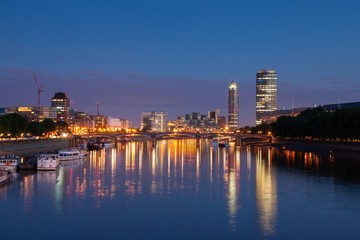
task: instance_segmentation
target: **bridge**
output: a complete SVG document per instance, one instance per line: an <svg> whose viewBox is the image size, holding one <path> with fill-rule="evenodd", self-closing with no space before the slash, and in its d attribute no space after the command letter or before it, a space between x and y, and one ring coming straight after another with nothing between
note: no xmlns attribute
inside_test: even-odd
<svg viewBox="0 0 360 240"><path fill-rule="evenodd" d="M136 133L111 133L105 134L103 133L87 135L75 135L74 138L83 138L87 139L92 138L102 138L115 139L116 142L122 142L136 140L149 140L156 141L166 139L195 139L199 140L202 139L223 138L227 138L230 140L235 140L237 146L261 142L272 142L272 136L266 135L247 134L233 133L216 133L184 132L140 132Z"/></svg>

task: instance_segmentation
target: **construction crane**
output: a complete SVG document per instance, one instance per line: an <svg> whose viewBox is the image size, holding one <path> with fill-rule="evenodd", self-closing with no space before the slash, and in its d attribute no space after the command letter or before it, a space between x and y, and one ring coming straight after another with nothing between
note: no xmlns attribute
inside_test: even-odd
<svg viewBox="0 0 360 240"><path fill-rule="evenodd" d="M34 71L32 70L31 69L33 77L35 82L37 86L37 106L39 110L40 106L40 96L43 91L44 91L41 84L40 86L35 75Z"/></svg>

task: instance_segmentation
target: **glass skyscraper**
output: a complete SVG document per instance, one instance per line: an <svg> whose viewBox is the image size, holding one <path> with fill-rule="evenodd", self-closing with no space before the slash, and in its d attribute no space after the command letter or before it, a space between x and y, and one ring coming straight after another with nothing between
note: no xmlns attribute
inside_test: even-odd
<svg viewBox="0 0 360 240"><path fill-rule="evenodd" d="M277 110L277 74L274 70L270 70L264 69L266 70L261 70L257 72L256 77L256 124L258 125L263 122L262 118L262 114Z"/></svg>
<svg viewBox="0 0 360 240"><path fill-rule="evenodd" d="M239 126L239 94L237 85L234 80L232 80L229 86L228 93L228 126L230 131L235 131Z"/></svg>

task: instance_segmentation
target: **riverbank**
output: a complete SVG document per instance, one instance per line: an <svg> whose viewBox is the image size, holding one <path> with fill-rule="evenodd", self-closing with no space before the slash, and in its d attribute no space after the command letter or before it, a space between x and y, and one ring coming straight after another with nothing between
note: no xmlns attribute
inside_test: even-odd
<svg viewBox="0 0 360 240"><path fill-rule="evenodd" d="M298 139L291 139L277 138L273 138L273 143L267 145L275 147L279 147L292 150L301 151L305 151L328 152L345 153L347 152L360 153L360 142L353 142L331 141L316 140Z"/></svg>
<svg viewBox="0 0 360 240"><path fill-rule="evenodd" d="M51 151L67 148L69 147L69 139L43 139L39 140L24 141L14 142L1 142L0 145L0 155L7 155L11 154L24 156L40 152Z"/></svg>

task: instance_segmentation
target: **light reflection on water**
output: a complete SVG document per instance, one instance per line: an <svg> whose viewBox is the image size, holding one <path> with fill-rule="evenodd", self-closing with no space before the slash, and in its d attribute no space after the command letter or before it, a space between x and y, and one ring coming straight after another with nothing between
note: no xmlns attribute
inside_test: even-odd
<svg viewBox="0 0 360 240"><path fill-rule="evenodd" d="M265 236L266 235L271 235L276 233L276 229L277 203L277 194L276 177L276 171L271 169L272 165L272 158L271 153L269 149L265 158L262 156L263 152L263 149L257 147L256 162L256 200L258 210L259 220L260 225Z"/></svg>
<svg viewBox="0 0 360 240"><path fill-rule="evenodd" d="M13 183L0 188L0 203L5 203L18 213L16 217L39 215L34 221L38 223L56 215L64 228L69 227L75 215L82 220L85 227L79 226L78 231L91 236L101 236L87 216L92 215L98 216L99 211L104 212L103 221L111 225L114 216L120 216L114 229L107 229L109 235L120 229L123 234L134 234L128 227L141 219L152 218L139 233L138 237L143 238L160 224L164 226L161 232L157 233L160 238L173 234L175 228L179 238L212 237L217 236L226 239L243 237L248 239L259 238L292 239L308 237L304 232L298 236L292 232L297 224L305 225L302 220L316 211L321 212L323 216L307 220L309 225L318 224L319 234L331 224L339 228L340 223L328 215L340 211L343 217L360 220L354 213L360 213L360 209L353 197L360 197L359 185L350 184L351 194L348 185L334 187L333 177L319 179L315 176L337 172L334 167L340 164L336 160L338 156L307 152L298 152L285 149L246 147L212 148L209 140L202 140L198 143L194 140L165 140L156 142L138 142L122 143L116 148L93 151L83 160L63 162L58 172L39 172L27 175L19 175ZM295 172L291 169L310 171L310 176L301 171ZM8 208L0 207L1 212L9 212ZM58 237L67 237L66 232L61 232ZM329 236L337 236L329 229ZM324 226L319 225L319 219L324 221ZM311 233L316 235L316 229Z"/></svg>

